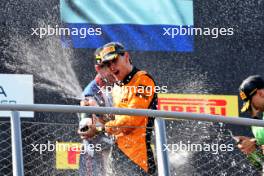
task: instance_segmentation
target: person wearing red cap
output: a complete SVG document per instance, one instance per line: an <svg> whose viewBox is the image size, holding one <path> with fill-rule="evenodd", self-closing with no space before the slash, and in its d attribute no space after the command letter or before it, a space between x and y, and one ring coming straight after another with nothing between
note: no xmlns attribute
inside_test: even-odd
<svg viewBox="0 0 264 176"><path fill-rule="evenodd" d="M154 118L145 116L115 115L115 119L105 123L105 131L115 137L117 143L113 146L110 158L110 162L113 172L109 175L152 175L156 173L156 168L152 150L150 146ZM151 76L147 74L147 72L140 70L133 66L130 55L125 49L123 45L117 42L111 42L103 46L100 53L102 66L108 68L109 72L114 75L119 84L114 87L112 93L114 107L123 108L146 109L156 109L157 101L157 96L155 92L155 83Z"/></svg>
<svg viewBox="0 0 264 176"><path fill-rule="evenodd" d="M239 88L239 93L240 97L243 102L243 106L241 110L241 112L250 112L251 116L255 119L259 119L263 120L264 118L264 82L263 78L259 75L252 75L254 76L250 76L244 80L241 84ZM264 161L263 148L264 150L264 128L260 127L252 126L251 129L253 134L255 138L251 138L244 136L239 136L237 137L239 142L238 147L244 154L248 155L251 160L254 164L256 166L260 168L261 168ZM258 153L258 148L262 152Z"/></svg>

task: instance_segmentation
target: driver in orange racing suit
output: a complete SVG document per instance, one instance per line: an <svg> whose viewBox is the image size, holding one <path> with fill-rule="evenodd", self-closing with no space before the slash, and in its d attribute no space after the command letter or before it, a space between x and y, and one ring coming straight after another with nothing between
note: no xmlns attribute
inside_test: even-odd
<svg viewBox="0 0 264 176"><path fill-rule="evenodd" d="M151 135L154 120L152 117L140 116L119 115L115 115L115 120L111 120L105 124L105 131L109 134L113 135L116 139L116 145L113 146L110 158L113 170L112 169L114 175L133 175L137 174L144 175L150 175L155 174L156 168L152 151L150 144L151 140ZM125 49L122 44L116 42L112 42L103 46L100 54L101 54L102 65L108 68L109 70L119 82L113 87L112 94L114 107L123 108L152 109L156 109L157 101L157 96L155 92L155 84L153 79L144 71L138 69L132 65L130 57L128 53Z"/></svg>

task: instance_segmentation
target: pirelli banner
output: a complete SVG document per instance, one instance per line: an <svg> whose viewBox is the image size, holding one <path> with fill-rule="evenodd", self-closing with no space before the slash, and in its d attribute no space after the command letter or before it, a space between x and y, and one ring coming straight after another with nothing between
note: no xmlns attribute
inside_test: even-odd
<svg viewBox="0 0 264 176"><path fill-rule="evenodd" d="M158 109L161 110L171 111L182 112L203 113L207 114L218 115L229 116L238 117L239 113L238 112L238 98L237 96L229 95L211 95L191 94L158 94Z"/></svg>
<svg viewBox="0 0 264 176"><path fill-rule="evenodd" d="M79 169L79 162L81 150L81 145L80 143L68 142L57 142L56 145L56 169Z"/></svg>

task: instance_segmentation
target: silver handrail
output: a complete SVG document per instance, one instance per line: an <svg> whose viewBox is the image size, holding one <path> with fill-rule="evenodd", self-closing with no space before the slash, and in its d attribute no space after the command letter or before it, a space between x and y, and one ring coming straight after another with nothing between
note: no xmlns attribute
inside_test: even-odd
<svg viewBox="0 0 264 176"><path fill-rule="evenodd" d="M245 118L241 118L222 116L218 115L200 114L191 113L183 112L175 112L158 110L140 109L117 108L111 107L98 107L86 106L86 107L74 105L43 104L26 105L18 104L5 104L0 106L0 111L12 111L11 121L12 141L13 165L13 176L23 176L23 162L22 147L21 136L20 117L18 111L24 111L47 112L54 112L75 113L80 112L102 114L132 115L135 116L144 116L157 117L155 120L156 142L157 146L158 170L159 175L169 175L169 167L168 156L167 151L162 150L164 145L166 145L166 136L164 119L175 120L179 119L190 120L202 121L221 122L240 125L253 126L259 126L264 127L264 121L260 120Z"/></svg>
<svg viewBox="0 0 264 176"><path fill-rule="evenodd" d="M69 113L84 112L88 113L107 114L128 115L139 116L143 116L160 117L166 119L174 120L179 119L189 120L204 121L217 122L221 122L240 125L253 126L257 126L264 127L264 120L259 120L247 118L238 118L218 115L202 114L191 113L185 112L175 112L159 110L139 109L118 108L110 107L94 107L90 106L83 107L85 106L69 105L45 104L24 105L12 104L6 104L4 105L0 105L0 110L5 111L24 111L47 112L62 112Z"/></svg>

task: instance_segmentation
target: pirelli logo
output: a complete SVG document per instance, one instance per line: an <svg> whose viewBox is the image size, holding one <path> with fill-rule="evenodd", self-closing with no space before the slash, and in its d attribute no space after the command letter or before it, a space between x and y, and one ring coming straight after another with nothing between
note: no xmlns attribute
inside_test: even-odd
<svg viewBox="0 0 264 176"><path fill-rule="evenodd" d="M184 112L200 113L216 115L231 116L238 116L238 97L236 96L224 95L207 95L187 94L159 94L158 97L158 109L163 110L169 111Z"/></svg>

